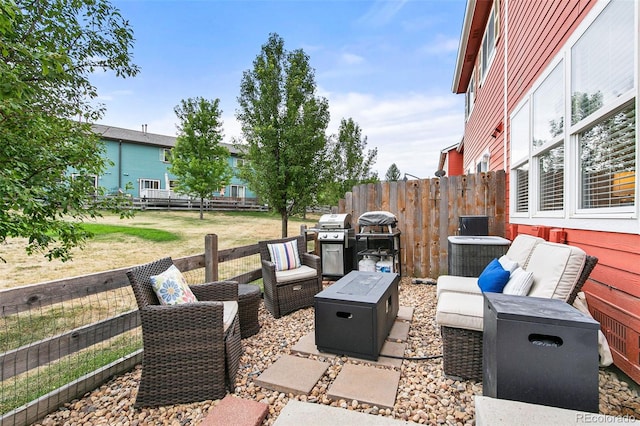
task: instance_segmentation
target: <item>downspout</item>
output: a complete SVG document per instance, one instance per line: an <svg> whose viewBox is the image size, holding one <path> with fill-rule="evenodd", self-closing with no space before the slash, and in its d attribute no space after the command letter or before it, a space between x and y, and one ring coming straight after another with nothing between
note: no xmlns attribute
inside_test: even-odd
<svg viewBox="0 0 640 426"><path fill-rule="evenodd" d="M504 48L503 56L504 60L503 61L503 85L504 83L503 92L503 126L504 130L503 137L503 149L504 153L503 158L503 168L508 176L509 172L507 169L508 165L508 148L507 139L511 133L507 131L508 127L507 125L508 121L508 70L507 66L508 60L508 0L504 0L504 35L503 50Z"/></svg>

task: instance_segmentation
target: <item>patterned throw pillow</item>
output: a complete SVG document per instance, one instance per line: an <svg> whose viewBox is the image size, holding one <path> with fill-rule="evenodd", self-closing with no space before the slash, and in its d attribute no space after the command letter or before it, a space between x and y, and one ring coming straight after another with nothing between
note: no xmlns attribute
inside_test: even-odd
<svg viewBox="0 0 640 426"><path fill-rule="evenodd" d="M179 269L174 264L171 267L161 274L149 277L153 288L161 304L168 305L196 302L197 300Z"/></svg>
<svg viewBox="0 0 640 426"><path fill-rule="evenodd" d="M281 271L299 268L301 265L296 239L285 243L271 244L267 244L271 259L275 266L276 271Z"/></svg>

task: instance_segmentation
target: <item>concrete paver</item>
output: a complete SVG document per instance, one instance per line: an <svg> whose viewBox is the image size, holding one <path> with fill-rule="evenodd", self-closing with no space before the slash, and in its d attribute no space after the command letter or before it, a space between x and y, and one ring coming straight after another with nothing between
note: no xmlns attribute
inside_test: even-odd
<svg viewBox="0 0 640 426"><path fill-rule="evenodd" d="M355 400L382 408L393 408L401 373L397 370L376 368L374 367L350 364L345 364L334 381L329 387L327 391L328 398L336 399Z"/></svg>
<svg viewBox="0 0 640 426"><path fill-rule="evenodd" d="M386 340L381 349L380 356L377 361L367 360L354 357L349 357L355 360L370 363L374 365L385 366L399 368L402 363L402 359L388 357L389 355L393 357L403 357L406 347L406 343L402 343L387 341ZM315 333L311 332L304 336L293 346L291 350L293 354L322 356L328 358L334 358L338 355L330 353L318 351L315 342Z"/></svg>
<svg viewBox="0 0 640 426"><path fill-rule="evenodd" d="M391 341L395 341L402 342L407 340L409 332L410 324L409 322L399 321L395 321L388 335L387 340Z"/></svg>
<svg viewBox="0 0 640 426"><path fill-rule="evenodd" d="M366 363L366 365L345 364L340 372L328 389L328 397L335 399L355 400L383 408L390 408L394 406L400 375L400 369L406 348L411 319L413 318L414 308L400 306L397 317L387 339L384 343L377 361L348 357L352 360ZM284 355L262 373L255 381L257 385L287 393L302 394L309 394L328 368L330 363L304 358L310 355L325 358L330 361L338 355L318 351L315 341L315 332L310 332L299 340L291 349L292 355Z"/></svg>
<svg viewBox="0 0 640 426"><path fill-rule="evenodd" d="M251 400L241 398L231 395L227 395L215 406L200 424L200 426L257 426L261 425L269 410L269 406L267 404Z"/></svg>
<svg viewBox="0 0 640 426"><path fill-rule="evenodd" d="M270 366L259 376L255 380L256 384L263 387L285 393L291 393L299 395L304 394L309 394L329 366L329 363L291 355L282 355L274 364Z"/></svg>
<svg viewBox="0 0 640 426"><path fill-rule="evenodd" d="M326 426L330 425L349 426L407 426L414 423L350 410L319 404L303 402L290 399L280 413L274 423L274 426Z"/></svg>
<svg viewBox="0 0 640 426"><path fill-rule="evenodd" d="M415 308L413 307L399 306L399 308L397 316L397 320L406 321L411 321L413 317L413 315Z"/></svg>
<svg viewBox="0 0 640 426"><path fill-rule="evenodd" d="M541 405L515 401L492 398L478 395L474 397L475 403L476 422L477 426L509 426L514 425L527 426L550 425L559 425L608 424L623 424L640 425L640 421L629 417L617 417Z"/></svg>
<svg viewBox="0 0 640 426"><path fill-rule="evenodd" d="M297 353L305 355L312 355L321 356L329 358L334 358L337 356L331 353L325 352L320 352L317 348L315 341L315 332L311 332L301 338L291 349L292 353Z"/></svg>

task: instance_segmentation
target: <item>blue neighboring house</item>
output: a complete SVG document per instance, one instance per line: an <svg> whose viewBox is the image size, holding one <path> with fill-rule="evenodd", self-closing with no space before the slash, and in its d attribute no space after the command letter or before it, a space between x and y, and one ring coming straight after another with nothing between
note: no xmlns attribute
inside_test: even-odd
<svg viewBox="0 0 640 426"><path fill-rule="evenodd" d="M107 158L113 162L113 166L108 167L102 176L93 177L95 186L104 187L108 193L114 193L120 190L124 191L127 184L131 182L132 189L126 191L134 197L161 198L182 198L177 194L173 193L172 189L177 181L176 177L169 172L170 165L170 152L176 142L177 137L148 133L145 126L139 131L98 124L92 124L92 130L99 135L105 144ZM246 200L255 199L256 195L247 187L245 182L237 178L235 174L230 183L218 193L213 194L216 198L220 197ZM230 151L229 163L234 171L244 161L239 156L239 152L233 145L223 144Z"/></svg>

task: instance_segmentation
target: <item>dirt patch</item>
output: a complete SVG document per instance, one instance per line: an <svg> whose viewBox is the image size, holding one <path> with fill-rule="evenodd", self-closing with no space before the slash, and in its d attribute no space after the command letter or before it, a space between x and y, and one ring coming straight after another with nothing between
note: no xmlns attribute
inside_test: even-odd
<svg viewBox="0 0 640 426"><path fill-rule="evenodd" d="M217 234L219 247L221 249L253 244L261 240L280 237L281 231L280 217L266 214L243 215L220 213L205 213L204 220L199 220L198 211L186 212L147 211L137 213L134 218L121 220L118 216L105 214L104 218L97 218L96 223L121 225L161 229L176 233L182 238L178 241L166 242L152 242L136 237L119 234L113 234L107 237L98 237L88 241L84 248L74 250L72 261L64 262L56 260L50 262L40 254L27 255L24 249L27 244L26 239L10 239L4 244L0 245L0 255L7 263L0 262L0 289L39 283L51 280L71 277L144 263L165 256L170 256L176 258L203 253L205 234ZM299 235L302 223L311 228L320 216L309 215L306 220L291 218L288 224L288 235Z"/></svg>

